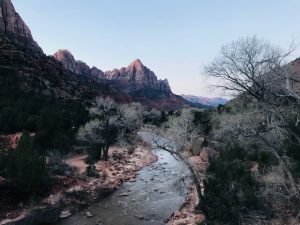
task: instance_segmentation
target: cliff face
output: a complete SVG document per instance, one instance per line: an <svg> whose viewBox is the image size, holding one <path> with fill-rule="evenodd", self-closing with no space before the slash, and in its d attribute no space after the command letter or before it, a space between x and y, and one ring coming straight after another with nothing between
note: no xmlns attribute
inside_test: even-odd
<svg viewBox="0 0 300 225"><path fill-rule="evenodd" d="M139 59L135 59L127 68L116 69L109 71L105 72L106 79L116 81L118 82L120 87L126 92L130 92L137 91L143 89L147 89L151 88L155 90L163 92L167 94L171 94L172 93L167 80L158 80L154 72L149 69L145 66L142 63Z"/></svg>
<svg viewBox="0 0 300 225"><path fill-rule="evenodd" d="M64 67L66 69L77 75L84 75L91 78L95 80L101 80L106 79L103 71L102 71L95 67L90 68L87 64L79 60L76 60L70 51L65 49L59 49L53 56L56 60L60 61Z"/></svg>
<svg viewBox="0 0 300 225"><path fill-rule="evenodd" d="M59 50L54 54L54 58L61 62L65 68L77 74L82 75L87 75L98 80L105 80L109 81L120 88L122 90L127 93L130 93L142 90L143 89L151 89L162 92L167 95L172 93L169 84L167 80L158 80L154 72L149 69L145 66L142 63L139 59L134 60L128 67L124 67L120 69L116 69L109 71L104 72L99 69L95 67L91 68L81 61L75 59L73 55L67 50Z"/></svg>
<svg viewBox="0 0 300 225"><path fill-rule="evenodd" d="M15 10L10 0L0 0L0 35L3 36L7 37L15 42L19 44L23 47L28 48L35 51L35 52L42 53L42 50L35 41L34 41L30 30L19 15Z"/></svg>

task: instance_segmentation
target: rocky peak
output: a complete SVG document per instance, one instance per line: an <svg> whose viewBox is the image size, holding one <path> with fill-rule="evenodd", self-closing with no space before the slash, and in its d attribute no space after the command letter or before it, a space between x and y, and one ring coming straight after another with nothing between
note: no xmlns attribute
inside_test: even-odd
<svg viewBox="0 0 300 225"><path fill-rule="evenodd" d="M8 38L15 42L23 47L25 47L35 51L39 53L43 53L42 49L40 48L33 38L30 30L19 15L15 10L11 0L0 0L0 35Z"/></svg>
<svg viewBox="0 0 300 225"><path fill-rule="evenodd" d="M137 59L133 61L127 68L127 70L132 70L141 71L145 69L145 67L140 60L141 59Z"/></svg>
<svg viewBox="0 0 300 225"><path fill-rule="evenodd" d="M113 69L115 70L105 72L105 77L110 80L114 80L118 81L125 90L130 92L144 88L150 88L161 91L171 93L171 91L167 80L158 80L156 75L155 74L155 73L145 66L143 64L140 59L136 59L125 68L124 67L120 69Z"/></svg>
<svg viewBox="0 0 300 225"><path fill-rule="evenodd" d="M90 75L95 78L98 79L105 79L105 77L104 72L96 67L92 67L90 70Z"/></svg>
<svg viewBox="0 0 300 225"><path fill-rule="evenodd" d="M76 66L77 68L76 62L74 57L69 50L65 49L59 49L53 56L54 58L62 63L65 68L75 73L76 71Z"/></svg>
<svg viewBox="0 0 300 225"><path fill-rule="evenodd" d="M131 92L146 88L147 89L159 90L165 93L171 93L171 89L167 80L158 80L155 73L142 64L141 60L137 59L135 60L126 67L119 69L112 69L114 70L104 72L99 69L95 67L90 68L87 64L79 60L75 60L75 59L71 52L65 49L60 49L52 56L57 60L61 62L65 68L73 72L73 73L87 75L93 78L112 81L122 90L126 92Z"/></svg>
<svg viewBox="0 0 300 225"><path fill-rule="evenodd" d="M74 73L78 74L82 74L89 75L90 71L90 67L85 63L79 60L75 60L74 56L72 54L69 50L65 49L59 49L53 56L54 58L62 63L64 67Z"/></svg>
<svg viewBox="0 0 300 225"><path fill-rule="evenodd" d="M80 60L76 60L76 67L77 65L76 69L76 73L79 74L89 74L90 72L90 67L84 62Z"/></svg>

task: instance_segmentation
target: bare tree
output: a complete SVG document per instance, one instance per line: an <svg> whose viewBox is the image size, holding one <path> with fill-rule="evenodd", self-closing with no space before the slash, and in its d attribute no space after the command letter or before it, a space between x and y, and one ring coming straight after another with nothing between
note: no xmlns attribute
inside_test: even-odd
<svg viewBox="0 0 300 225"><path fill-rule="evenodd" d="M98 152L99 159L103 156L104 160L108 160L108 151L110 146L114 144L121 139L125 139L128 135L133 133L137 131L140 127L142 123L142 109L141 105L137 103L125 104L121 105L109 98L101 98L99 97L95 99L93 107L89 110L92 120L80 128L78 132L78 139L83 142L89 145L92 151Z"/></svg>
<svg viewBox="0 0 300 225"><path fill-rule="evenodd" d="M220 84L215 86L225 89L232 94L239 94L246 93L250 96L258 100L265 100L269 95L267 94L275 94L279 96L280 92L282 92L287 96L292 96L295 98L300 99L296 92L292 90L290 85L291 81L291 71L288 66L284 66L288 58L295 49L296 48L294 42L291 44L289 50L285 52L280 48L270 44L267 40L258 39L255 35L254 37L241 38L229 44L223 46L219 57L215 59L212 63L205 68L207 74L213 77L220 79Z"/></svg>
<svg viewBox="0 0 300 225"><path fill-rule="evenodd" d="M291 45L288 51L284 52L279 48L262 39L255 37L249 37L240 39L222 47L220 56L211 63L206 69L207 74L220 79L220 83L218 87L222 88L238 96L237 100L238 104L243 104L247 107L244 111L239 105L237 112L231 112L235 115L227 115L228 119L220 118L220 123L218 135L228 139L231 136L244 138L244 142L248 139L255 142L272 153L278 161L280 167L289 181L291 195L299 199L299 189L295 178L289 166L281 153L284 148L284 144L286 140L294 140L296 144L300 146L299 126L300 110L300 99L297 90L293 89L291 84L294 74L292 66L286 62L290 55L295 49L295 45Z"/></svg>

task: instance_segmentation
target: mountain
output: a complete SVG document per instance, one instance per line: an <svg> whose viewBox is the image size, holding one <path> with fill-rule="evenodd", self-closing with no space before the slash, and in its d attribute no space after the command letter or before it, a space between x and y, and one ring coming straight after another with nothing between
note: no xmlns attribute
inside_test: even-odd
<svg viewBox="0 0 300 225"><path fill-rule="evenodd" d="M142 64L142 63L139 59L135 59L127 68L124 67L118 70L116 69L109 71L105 72L105 78L114 81L119 84L120 88L126 92L131 93L143 89L147 88L151 88L165 94L167 96L172 94L171 90L169 85L168 80L158 80L154 72Z"/></svg>
<svg viewBox="0 0 300 225"><path fill-rule="evenodd" d="M42 49L39 46L34 40L31 34L31 32L20 16L15 10L11 0L0 0L0 32L1 36L5 36L22 46L29 48L39 53L43 53Z"/></svg>
<svg viewBox="0 0 300 225"><path fill-rule="evenodd" d="M138 59L135 60L126 67L122 67L122 68L104 72L96 67L91 68L85 63L79 60L76 60L69 50L64 49L60 49L52 56L63 64L65 68L77 74L81 74L89 76L97 80L105 80L109 81L126 93L135 93L143 89L152 89L158 92L164 93L165 96L171 96L172 92L169 85L168 80L158 80L154 72L142 64L142 62Z"/></svg>
<svg viewBox="0 0 300 225"><path fill-rule="evenodd" d="M104 72L95 67L90 68L87 64L79 60L75 60L72 54L66 50L60 50L52 56L46 56L33 38L30 30L19 15L15 10L10 0L0 0L0 98L4 103L0 103L0 107L7 106L12 107L8 103L24 96L52 99L62 99L80 102L88 102L96 96L109 96L120 102L140 102L147 108L157 108L163 110L175 110L189 105L189 103L181 97L173 94L168 84L167 80L158 80L155 74L149 69L142 64L140 60L136 60L127 67L110 71Z"/></svg>
<svg viewBox="0 0 300 225"><path fill-rule="evenodd" d="M214 107L219 106L217 105L222 105L226 104L229 100L222 98L210 98L197 96L189 95L181 95L183 98L192 103L196 104L200 104L205 106Z"/></svg>
<svg viewBox="0 0 300 225"><path fill-rule="evenodd" d="M104 83L109 84L126 94L132 97L134 101L140 102L145 106L163 109L176 109L190 105L189 102L184 99L180 96L173 94L169 85L168 80L159 80L153 71L148 68L138 59L135 60L126 67L122 67L122 68L104 72L96 67L91 68L85 63L79 60L76 60L70 51L65 49L59 49L53 56L56 60L60 61L65 68L66 69L74 73L78 76L84 76L95 81L97 83Z"/></svg>

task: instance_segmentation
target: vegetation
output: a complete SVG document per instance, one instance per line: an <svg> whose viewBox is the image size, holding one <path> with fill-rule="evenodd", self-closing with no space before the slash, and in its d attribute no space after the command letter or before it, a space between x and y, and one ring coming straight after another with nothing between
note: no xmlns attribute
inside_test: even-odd
<svg viewBox="0 0 300 225"><path fill-rule="evenodd" d="M221 55L206 68L208 74L222 80L221 87L237 95L236 99L224 107L219 107L212 117L211 145L219 151L219 157L210 166L206 174L204 198L205 210L208 220L225 222L229 224L258 224L264 216L271 220L274 213L283 215L290 214L294 216L295 225L299 220L299 191L298 176L295 172L298 162L297 153L300 148L299 127L300 105L299 97L293 86L293 74L291 65L284 65L286 57L293 51L293 45L287 52L283 52L280 48L273 46L268 42L254 37L237 40L222 48ZM256 211L259 202L265 202L259 206L260 211Z"/></svg>
<svg viewBox="0 0 300 225"><path fill-rule="evenodd" d="M93 107L89 109L91 120L79 129L77 137L79 141L89 146L88 147L88 151L91 157L92 161L98 160L102 158L105 160L108 160L108 151L110 146L117 143L129 141L132 135L136 133L142 124L142 109L141 105L137 103L125 104L118 104L110 98L102 98L98 97L95 101Z"/></svg>
<svg viewBox="0 0 300 225"><path fill-rule="evenodd" d="M75 141L75 135L78 127L86 122L88 118L88 112L82 103L69 100L63 100L47 97L38 96L32 93L27 93L19 89L18 85L18 81L15 73L9 73L4 84L0 91L0 134L11 134L25 130L31 132L35 132L35 143L41 148L47 150L51 150L55 149L63 153L67 153L70 149L70 147Z"/></svg>
<svg viewBox="0 0 300 225"><path fill-rule="evenodd" d="M224 106L219 106L215 109L198 110L186 109L174 113L168 117L168 121L161 126L157 135L164 137L164 141L154 137L154 142L158 147L167 151L183 160L191 170L200 201L199 205L206 217L206 224L259 224L264 220L276 220L275 214L280 216L291 215L294 224L298 224L300 216L299 195L299 187L300 111L300 99L299 92L294 87L295 80L292 66L286 63L287 58L293 50L293 46L286 52L264 40L253 37L240 39L222 47L220 56L213 61L206 69L207 74L221 80L219 86L237 97ZM204 174L200 174L189 162L183 152L188 151L194 155L199 155L203 147L207 146L218 151L217 157L211 159L209 166ZM204 185L204 193L201 192L201 185Z"/></svg>
<svg viewBox="0 0 300 225"><path fill-rule="evenodd" d="M45 155L34 146L32 138L28 132L24 132L21 137L18 144L16 149L14 150L9 149L1 151L0 158L1 165L0 170L0 175L5 178L7 187L8 190L19 196L23 197L27 195L42 195L48 187L47 172L45 166Z"/></svg>
<svg viewBox="0 0 300 225"><path fill-rule="evenodd" d="M254 209L258 209L263 210L263 205L257 196L259 184L252 175L249 169L249 165L247 162L247 153L244 149L237 145L229 146L222 150L218 158L212 162L206 173L206 178L204 182L205 192L203 199L202 206L208 219L219 222L234 224L238 224L242 214Z"/></svg>

